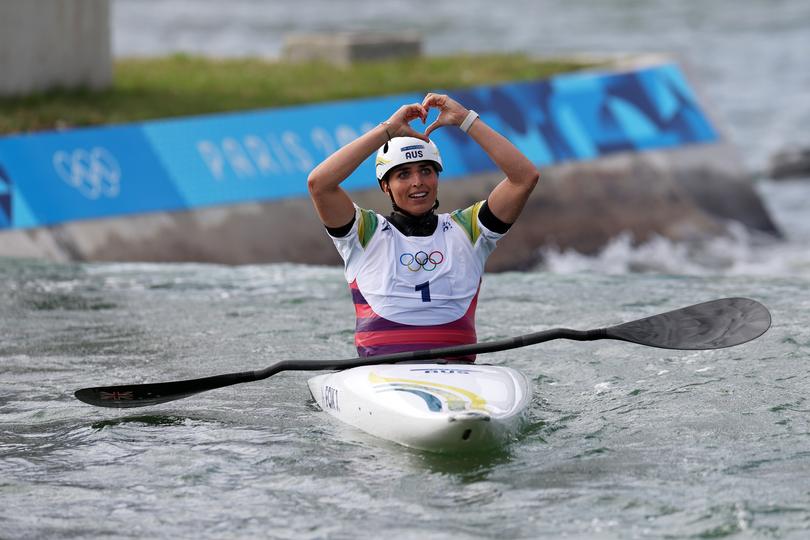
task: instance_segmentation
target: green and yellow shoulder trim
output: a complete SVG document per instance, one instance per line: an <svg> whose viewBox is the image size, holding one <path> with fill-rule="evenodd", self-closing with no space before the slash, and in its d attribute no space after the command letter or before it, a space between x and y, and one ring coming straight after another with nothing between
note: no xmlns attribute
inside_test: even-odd
<svg viewBox="0 0 810 540"><path fill-rule="evenodd" d="M358 208L359 212L358 229L358 236L361 246L365 248L373 236L377 229L378 221L377 214L373 211L361 208Z"/></svg>
<svg viewBox="0 0 810 540"><path fill-rule="evenodd" d="M476 243L480 235L480 231L478 217L479 213L484 201L480 201L467 208L458 210L452 212L451 217L465 232L473 245Z"/></svg>

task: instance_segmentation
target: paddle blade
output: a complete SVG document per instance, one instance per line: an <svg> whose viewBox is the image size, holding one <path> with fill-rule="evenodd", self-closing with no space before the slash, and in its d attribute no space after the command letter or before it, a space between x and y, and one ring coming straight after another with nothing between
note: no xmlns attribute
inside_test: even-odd
<svg viewBox="0 0 810 540"><path fill-rule="evenodd" d="M255 372L245 372L227 374L197 379L160 383L110 386L85 388L79 390L74 393L75 397L81 401L95 406L117 408L131 408L155 405L187 397L201 392L235 384L256 380Z"/></svg>
<svg viewBox="0 0 810 540"><path fill-rule="evenodd" d="M748 298L727 298L707 302L611 327L606 329L608 337L644 345L668 349L691 350L716 349L734 346L753 340L767 331L771 323L770 312L761 304Z"/></svg>

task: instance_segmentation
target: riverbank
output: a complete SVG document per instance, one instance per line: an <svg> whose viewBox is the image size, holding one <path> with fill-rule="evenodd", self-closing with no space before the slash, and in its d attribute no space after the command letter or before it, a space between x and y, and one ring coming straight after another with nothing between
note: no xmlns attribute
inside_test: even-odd
<svg viewBox="0 0 810 540"><path fill-rule="evenodd" d="M2 255L69 260L106 261L204 261L237 264L276 262L339 264L312 211L305 189L305 178L314 165L405 101L421 100L421 90L393 98L386 96L225 114L7 138L0 141L3 181L11 188L2 204L7 231L2 234ZM543 170L544 182L527 204L527 217L514 227L487 269L494 272L535 266L539 249L552 247L593 254L620 234L629 232L638 243L657 235L676 241L723 236L729 219L753 231L779 237L779 232L754 192L732 146L722 139L676 64L641 57L594 73L554 76L549 79L448 90L514 139ZM444 154L443 179L465 181L443 183L442 208L462 208L485 197L503 176L455 130L441 131L435 137ZM371 175L359 174L347 182L358 205L376 209L388 206ZM390 84L417 84L416 69L398 70L415 76L405 83L399 74ZM380 65L368 64L345 70L368 69L383 81ZM281 231L295 221L295 232L268 237L266 231ZM429 75L449 76L435 63ZM194 80L186 80L175 92L195 87ZM352 83L343 82L331 90L350 89ZM235 81L223 81L224 86L233 90ZM156 69L149 74L166 82ZM248 99L228 102L245 106ZM304 99L290 93L286 99Z"/></svg>
<svg viewBox="0 0 810 540"><path fill-rule="evenodd" d="M596 61L571 58L539 59L520 54L488 54L443 56L360 63L344 68L321 63L291 63L258 59L214 59L182 55L153 58L120 59L115 62L113 87L103 91L54 91L25 97L0 99L0 135L5 134L131 122L233 111L239 111L439 89L450 89L512 81L532 80L596 66Z"/></svg>

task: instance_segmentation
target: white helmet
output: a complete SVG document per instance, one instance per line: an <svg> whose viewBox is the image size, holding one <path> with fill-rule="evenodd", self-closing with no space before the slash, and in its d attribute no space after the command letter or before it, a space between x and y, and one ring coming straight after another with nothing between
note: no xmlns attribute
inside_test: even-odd
<svg viewBox="0 0 810 540"><path fill-rule="evenodd" d="M391 169L399 165L406 163L424 161L431 161L436 164L438 171L442 171L442 161L438 148L432 141L427 142L414 137L394 137L376 152L376 177L380 182Z"/></svg>

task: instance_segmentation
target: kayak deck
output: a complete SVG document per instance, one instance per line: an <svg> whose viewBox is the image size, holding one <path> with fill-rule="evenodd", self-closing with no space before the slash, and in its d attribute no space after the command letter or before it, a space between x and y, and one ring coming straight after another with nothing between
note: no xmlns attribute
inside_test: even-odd
<svg viewBox="0 0 810 540"><path fill-rule="evenodd" d="M311 378L308 383L313 396L322 409L344 422L371 434L410 447L435 452L472 451L502 446L509 441L520 427L531 399L529 382L523 374L511 368L487 365L406 363L364 366Z"/></svg>

